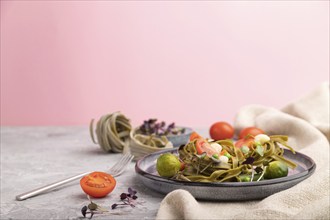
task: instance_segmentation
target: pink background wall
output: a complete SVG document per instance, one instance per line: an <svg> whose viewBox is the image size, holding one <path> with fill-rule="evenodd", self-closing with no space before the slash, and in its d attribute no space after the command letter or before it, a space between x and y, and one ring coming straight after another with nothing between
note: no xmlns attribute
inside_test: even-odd
<svg viewBox="0 0 330 220"><path fill-rule="evenodd" d="M287 103L303 95L324 81L329 81L329 1L293 1L233 1L188 2L184 1L155 2L149 1L97 1L1 1L1 125L87 125L91 118L99 118L101 115L119 110L130 118L134 126L150 117L156 117L163 120L189 126L206 127L218 120L232 121L239 108L247 104L259 104L281 108Z"/></svg>

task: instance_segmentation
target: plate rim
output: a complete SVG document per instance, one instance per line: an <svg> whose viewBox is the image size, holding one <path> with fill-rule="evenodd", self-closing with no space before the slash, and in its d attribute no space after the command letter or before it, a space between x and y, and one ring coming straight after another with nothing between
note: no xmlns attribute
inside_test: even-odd
<svg viewBox="0 0 330 220"><path fill-rule="evenodd" d="M280 178L259 181L257 182L198 182L179 180L170 179L152 174L145 171L140 168L140 164L149 157L159 154L159 155L163 153L170 152L176 152L179 150L176 148L162 150L146 155L137 161L135 165L135 171L137 174L149 179L157 181L165 182L169 184L176 185L183 185L203 187L251 187L260 186L271 185L279 183L284 183L303 178L309 176L313 174L316 168L316 164L314 160L310 157L302 153L296 151L294 155L301 156L309 161L312 164L306 168L303 172ZM284 151L291 152L290 150L284 149Z"/></svg>

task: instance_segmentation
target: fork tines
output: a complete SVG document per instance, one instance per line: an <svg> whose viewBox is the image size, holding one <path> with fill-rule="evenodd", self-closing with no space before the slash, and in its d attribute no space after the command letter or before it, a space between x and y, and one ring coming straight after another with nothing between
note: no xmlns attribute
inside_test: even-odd
<svg viewBox="0 0 330 220"><path fill-rule="evenodd" d="M124 172L124 171L127 166L132 160L134 156L129 153L125 153L118 162L109 169L109 173L113 176L117 176Z"/></svg>

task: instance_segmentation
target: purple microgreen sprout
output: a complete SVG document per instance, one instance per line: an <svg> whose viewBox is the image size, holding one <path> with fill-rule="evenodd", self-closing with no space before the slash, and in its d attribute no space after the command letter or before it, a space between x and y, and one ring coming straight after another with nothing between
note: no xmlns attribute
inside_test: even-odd
<svg viewBox="0 0 330 220"><path fill-rule="evenodd" d="M91 202L91 203L87 205L89 206L83 206L83 209L82 207L81 212L84 218L86 218L86 215L89 214L90 214L90 215L89 219L93 219L91 218L95 215L93 214L101 214L105 212L107 212L107 210L102 209L100 206L95 203Z"/></svg>
<svg viewBox="0 0 330 220"><path fill-rule="evenodd" d="M255 170L258 174L263 172L263 168L259 166L255 168Z"/></svg>
<svg viewBox="0 0 330 220"><path fill-rule="evenodd" d="M253 157L250 157L246 158L246 160L241 164L253 164L254 160L254 158Z"/></svg>
<svg viewBox="0 0 330 220"><path fill-rule="evenodd" d="M81 212L84 218L86 218L87 214L90 214L89 220L90 219L95 215L93 214L102 214L106 212L108 212L109 211L104 208L93 202L92 201L90 197L90 196L87 195L87 199L88 198L90 202L87 206L83 206L81 210Z"/></svg>
<svg viewBox="0 0 330 220"><path fill-rule="evenodd" d="M87 209L87 206L83 206L82 210L81 208L81 212L84 218L85 217L86 217L88 207Z"/></svg>
<svg viewBox="0 0 330 220"><path fill-rule="evenodd" d="M120 196L120 200L121 198L122 203L115 203L111 205L111 208L114 209L118 207L119 206L124 206L128 205L132 207L136 207L135 206L132 202L138 198L137 195L136 197L137 191L133 189L130 186L128 189L128 193L122 193Z"/></svg>
<svg viewBox="0 0 330 220"><path fill-rule="evenodd" d="M114 209L120 206L128 205L132 207L135 207L134 202L138 197L136 196L137 192L137 191L130 187L128 189L128 193L122 193L120 196L122 203L115 203L111 205L111 209ZM93 202L89 196L87 196L87 197L90 202L86 207L86 205L82 207L81 212L84 218L86 218L87 214L90 214L89 220L90 219L95 215L93 214L102 214L106 212L108 212L110 211L106 209Z"/></svg>
<svg viewBox="0 0 330 220"><path fill-rule="evenodd" d="M170 124L166 127L166 123L163 121L157 123L157 119L152 118L148 120L144 120L143 124L139 128L142 133L142 134L149 135L155 134L158 135L167 135L174 134L172 135L183 134L185 131L185 129L176 127L174 122Z"/></svg>

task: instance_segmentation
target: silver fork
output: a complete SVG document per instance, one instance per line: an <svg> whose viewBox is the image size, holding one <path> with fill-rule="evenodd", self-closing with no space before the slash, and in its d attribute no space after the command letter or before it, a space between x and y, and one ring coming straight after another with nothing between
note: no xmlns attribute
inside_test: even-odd
<svg viewBox="0 0 330 220"><path fill-rule="evenodd" d="M34 196L38 195L42 193L56 188L65 184L81 178L86 175L87 175L92 172L86 172L58 181L30 191L16 196L16 200L21 201L31 197ZM115 177L121 175L125 170L127 166L132 160L134 156L128 153L127 153L122 156L120 160L110 168L107 172L108 173Z"/></svg>

